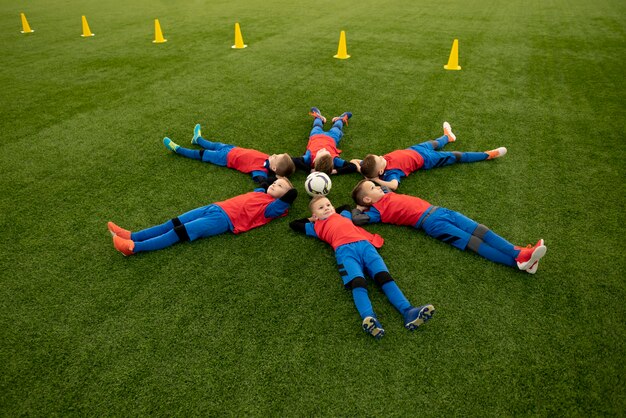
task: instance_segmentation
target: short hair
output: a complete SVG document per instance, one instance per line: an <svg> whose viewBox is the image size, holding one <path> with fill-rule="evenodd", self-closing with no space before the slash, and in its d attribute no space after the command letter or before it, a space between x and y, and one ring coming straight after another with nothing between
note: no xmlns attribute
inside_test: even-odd
<svg viewBox="0 0 626 418"><path fill-rule="evenodd" d="M378 176L376 169L377 164L376 159L376 155L372 154L368 154L361 162L361 174L368 178L373 178Z"/></svg>
<svg viewBox="0 0 626 418"><path fill-rule="evenodd" d="M367 206L371 206L364 202L363 199L365 192L364 187L364 183L368 181L369 180L363 179L356 185L352 191L352 198L357 205Z"/></svg>
<svg viewBox="0 0 626 418"><path fill-rule="evenodd" d="M275 171L278 176L288 177L294 173L296 168L294 163L292 159L288 154L283 154L276 162L276 169Z"/></svg>
<svg viewBox="0 0 626 418"><path fill-rule="evenodd" d="M280 180L283 180L288 183L288 184L291 190L292 189L295 187L293 185L288 178L284 177L280 177L282 178L278 178L274 181Z"/></svg>
<svg viewBox="0 0 626 418"><path fill-rule="evenodd" d="M317 195L313 197L312 196L311 202L310 200L308 207L310 212L311 211L312 213L312 209L315 203L320 200L327 197L323 195Z"/></svg>
<svg viewBox="0 0 626 418"><path fill-rule="evenodd" d="M323 155L318 158L315 162L314 167L315 171L322 172L328 175L331 175L333 167L333 157L330 155Z"/></svg>

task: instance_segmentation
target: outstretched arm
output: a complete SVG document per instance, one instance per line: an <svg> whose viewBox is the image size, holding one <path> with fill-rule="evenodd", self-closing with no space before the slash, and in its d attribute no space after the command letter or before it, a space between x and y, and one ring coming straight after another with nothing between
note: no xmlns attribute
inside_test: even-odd
<svg viewBox="0 0 626 418"><path fill-rule="evenodd" d="M292 157L292 160L297 170L301 170L307 172L310 170L310 166L305 162L303 157Z"/></svg>
<svg viewBox="0 0 626 418"><path fill-rule="evenodd" d="M346 162L342 167L339 167L333 170L333 174L337 174L339 175L344 174L348 174L353 173L358 171L357 167L354 163L350 162Z"/></svg>
<svg viewBox="0 0 626 418"><path fill-rule="evenodd" d="M351 211L352 216L352 220L355 225L360 226L370 223L371 219L369 215L366 211L361 210L362 207L357 207Z"/></svg>
<svg viewBox="0 0 626 418"><path fill-rule="evenodd" d="M301 219L295 220L289 223L290 228L297 232L303 233L309 236L317 237L317 234L315 233L314 226L312 222L312 218L303 218Z"/></svg>
<svg viewBox="0 0 626 418"><path fill-rule="evenodd" d="M393 191L395 191L399 185L399 181L397 180L385 181L381 179L380 180L380 176L375 178L368 179L370 180Z"/></svg>
<svg viewBox="0 0 626 418"><path fill-rule="evenodd" d="M286 213L297 197L298 193L296 189L289 189L281 198L277 199L268 205L265 210L264 214L266 218L273 218L277 217L282 216Z"/></svg>

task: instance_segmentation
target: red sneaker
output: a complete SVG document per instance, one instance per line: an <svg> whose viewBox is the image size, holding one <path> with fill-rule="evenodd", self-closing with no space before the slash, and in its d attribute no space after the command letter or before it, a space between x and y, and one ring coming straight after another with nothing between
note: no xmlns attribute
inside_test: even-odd
<svg viewBox="0 0 626 418"><path fill-rule="evenodd" d="M488 156L487 160L498 158L503 156L507 153L507 149L504 147L499 147L499 148L492 150L486 151L484 152L488 154Z"/></svg>
<svg viewBox="0 0 626 418"><path fill-rule="evenodd" d="M521 251L516 258L517 265L520 270L527 270L532 268L534 264L542 258L545 254L547 250L546 246L544 245L544 241L545 240L541 239L533 246L528 245L526 248L515 247Z"/></svg>
<svg viewBox="0 0 626 418"><path fill-rule="evenodd" d="M112 222L108 222L107 226L111 234L112 235L116 235L124 239L130 240L131 238L131 231L126 230L120 227Z"/></svg>
<svg viewBox="0 0 626 418"><path fill-rule="evenodd" d="M125 239L119 236L115 235L113 237L113 243L115 248L126 256L134 254L133 250L135 245L133 241L128 239Z"/></svg>
<svg viewBox="0 0 626 418"><path fill-rule="evenodd" d="M326 122L326 118L323 116L322 115L320 111L317 107L312 107L309 113L309 115L321 120L324 125Z"/></svg>

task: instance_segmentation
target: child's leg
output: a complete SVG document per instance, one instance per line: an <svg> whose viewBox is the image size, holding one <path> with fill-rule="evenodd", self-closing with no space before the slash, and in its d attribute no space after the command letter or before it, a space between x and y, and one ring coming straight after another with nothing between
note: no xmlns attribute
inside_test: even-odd
<svg viewBox="0 0 626 418"><path fill-rule="evenodd" d="M220 166L227 166L227 156L230 151L234 146L228 145L217 150L205 150L207 149L197 150L187 149L180 146L176 151L176 153L184 156L190 158L213 164Z"/></svg>
<svg viewBox="0 0 626 418"><path fill-rule="evenodd" d="M347 286L351 289L352 294L355 305L358 312L361 318L364 319L369 316L376 316L374 312L373 307L371 303L366 286L366 280L362 277L357 277L349 282Z"/></svg>
<svg viewBox="0 0 626 418"><path fill-rule="evenodd" d="M362 266L360 254L360 242L348 244L344 245L337 248L335 255L337 260L339 272L341 275L344 286L352 291L354 302L361 318L364 319L369 316L376 316L373 310L367 291L365 277Z"/></svg>
<svg viewBox="0 0 626 418"><path fill-rule="evenodd" d="M416 145L414 146L420 146L425 147L431 150L434 150L442 148L450 142L448 136L444 135L444 136L438 138L434 140L427 141Z"/></svg>
<svg viewBox="0 0 626 418"><path fill-rule="evenodd" d="M176 223L180 222L175 220L183 218L188 222L192 220L200 218L204 213L207 207L201 207L187 212L162 224L136 232L132 233L130 238L132 241L139 242L147 240L164 234L174 229Z"/></svg>
<svg viewBox="0 0 626 418"><path fill-rule="evenodd" d="M172 220L173 229L159 236L143 241L135 243L134 252L151 251L162 249L181 241L193 241L199 238L221 234L230 230L230 224L226 216L223 211L214 205L210 205L204 208L203 217L198 218L188 221L192 218L192 214L188 213ZM193 217L198 214L194 212Z"/></svg>
<svg viewBox="0 0 626 418"><path fill-rule="evenodd" d="M410 147L410 148L417 152L424 158L424 164L422 168L425 170L442 167L458 163L468 163L486 160L489 158L489 154L482 152L463 152L453 151L454 152L434 151L433 143L427 142Z"/></svg>
<svg viewBox="0 0 626 418"><path fill-rule="evenodd" d="M318 118L315 118L313 122L313 127L311 131L309 136L318 135L318 134L322 134L324 133L322 120Z"/></svg>
<svg viewBox="0 0 626 418"><path fill-rule="evenodd" d="M332 128L327 132L326 133L326 134L334 139L337 146L338 146L343 135L343 131L342 131L344 123L341 119L337 119L333 124Z"/></svg>
<svg viewBox="0 0 626 418"><path fill-rule="evenodd" d="M225 147L230 147L232 149L233 145L216 142L209 141L201 137L198 137L195 142L203 148L207 150L217 151Z"/></svg>

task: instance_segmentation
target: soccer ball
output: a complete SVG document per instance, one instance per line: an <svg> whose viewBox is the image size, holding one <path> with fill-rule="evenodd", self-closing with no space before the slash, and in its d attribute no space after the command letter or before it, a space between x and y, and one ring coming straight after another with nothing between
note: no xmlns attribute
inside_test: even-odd
<svg viewBox="0 0 626 418"><path fill-rule="evenodd" d="M314 172L309 174L305 181L305 189L307 193L311 196L321 195L323 196L327 195L330 191L332 184L330 177L326 174L322 172Z"/></svg>

